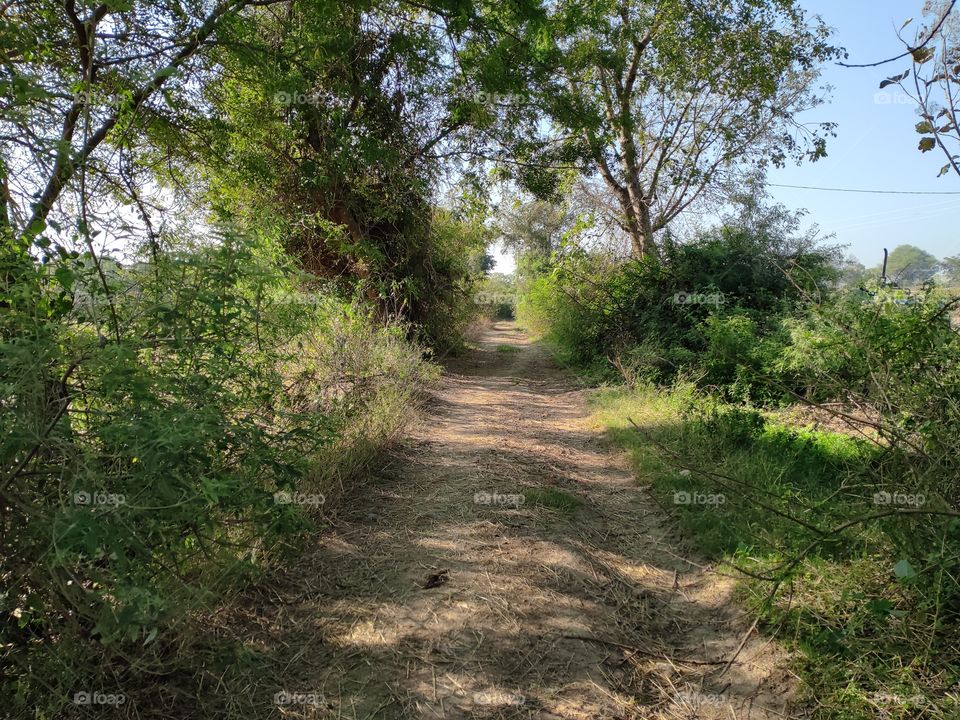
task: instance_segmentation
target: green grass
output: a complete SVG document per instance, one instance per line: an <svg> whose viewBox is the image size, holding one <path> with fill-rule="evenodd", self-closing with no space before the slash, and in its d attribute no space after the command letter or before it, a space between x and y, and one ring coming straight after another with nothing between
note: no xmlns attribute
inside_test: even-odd
<svg viewBox="0 0 960 720"><path fill-rule="evenodd" d="M571 514L582 504L579 499L569 494L554 488L529 488L524 490L523 494L526 502L524 503L557 510L564 513Z"/></svg>
<svg viewBox="0 0 960 720"><path fill-rule="evenodd" d="M802 522L824 529L877 511L867 470L897 478L897 463L866 442L841 434L784 426L752 408L727 405L699 397L691 386L680 385L671 391L611 389L599 390L594 397L594 418L617 443L628 449L636 475L671 514L680 529L705 557L756 572L766 572L810 546L819 536ZM814 718L856 720L960 717L955 685L960 679L956 650L951 650L950 625L943 626L944 611L929 588L897 576L893 569L909 547L912 524L901 520L859 525L835 539L822 542L804 560L773 603L766 603L771 584L746 578L739 585L739 599L762 618L761 627L796 650L796 670L804 682ZM632 418L643 431L638 433L626 418Z"/></svg>
<svg viewBox="0 0 960 720"><path fill-rule="evenodd" d="M496 351L500 353L515 353L520 352L520 347L512 345L501 344L497 346Z"/></svg>

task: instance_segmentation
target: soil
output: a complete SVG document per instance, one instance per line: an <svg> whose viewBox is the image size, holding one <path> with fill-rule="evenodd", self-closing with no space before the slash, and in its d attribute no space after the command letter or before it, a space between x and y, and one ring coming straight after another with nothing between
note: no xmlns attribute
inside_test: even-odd
<svg viewBox="0 0 960 720"><path fill-rule="evenodd" d="M279 665L274 676L290 702L278 706L282 717L398 718L682 718L739 720L790 717L795 685L783 649L754 632L736 655L751 622L735 601L733 580L715 573L687 549L660 508L635 481L626 459L590 420L589 392L511 323L499 323L485 330L474 351L450 363L409 435L368 482L346 497L313 551L287 573L282 587L257 607L251 646L269 651Z"/></svg>

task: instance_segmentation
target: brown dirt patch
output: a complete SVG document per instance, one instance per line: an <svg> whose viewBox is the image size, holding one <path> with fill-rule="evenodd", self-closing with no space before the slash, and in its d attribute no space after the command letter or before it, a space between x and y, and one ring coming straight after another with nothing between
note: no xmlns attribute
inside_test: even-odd
<svg viewBox="0 0 960 720"><path fill-rule="evenodd" d="M262 685L278 682L286 692L322 695L322 704L291 703L280 708L282 717L399 718L720 718L788 718L792 686L782 650L754 635L729 671L709 662L729 658L749 623L732 601L733 583L682 552L660 510L634 481L624 457L604 443L601 431L590 423L585 391L509 322L484 330L478 350L449 364L418 425L366 487L347 497L313 552L286 575L283 590L264 597L253 611L250 644L268 651L276 665ZM562 492L579 502L571 512L532 502L502 505L486 495L520 496L531 489ZM446 569L445 581L429 589L420 588L430 576ZM497 351L501 345L515 346L516 352Z"/></svg>

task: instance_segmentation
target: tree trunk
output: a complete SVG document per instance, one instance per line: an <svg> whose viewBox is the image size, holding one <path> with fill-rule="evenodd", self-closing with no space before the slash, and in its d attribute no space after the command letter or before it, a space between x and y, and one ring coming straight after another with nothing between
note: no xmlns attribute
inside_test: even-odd
<svg viewBox="0 0 960 720"><path fill-rule="evenodd" d="M630 237L631 245L631 253L634 259L639 259L657 255L654 243L652 221L649 206L642 201L636 205L628 198L621 196L620 201L626 220L624 227Z"/></svg>
<svg viewBox="0 0 960 720"><path fill-rule="evenodd" d="M597 152L594 159L605 182L617 198L623 212L624 220L622 226L631 238L631 255L637 259L657 254L653 236L653 226L649 203L643 190L635 164L631 165L626 152L621 160L621 168L626 181L622 183L614 176L601 151ZM627 137L621 134L621 140ZM627 146L633 148L628 141ZM588 142L592 139L587 135Z"/></svg>
<svg viewBox="0 0 960 720"><path fill-rule="evenodd" d="M641 221L634 209L631 203L621 200L621 204L626 220L623 227L627 232L630 238L631 244L631 255L635 258L639 258L643 256L645 249L645 239L643 234Z"/></svg>
<svg viewBox="0 0 960 720"><path fill-rule="evenodd" d="M656 256L656 247L654 243L653 232L653 228L649 206L645 201L641 201L640 214L640 235L638 239L634 239L634 255L637 259L652 256Z"/></svg>
<svg viewBox="0 0 960 720"><path fill-rule="evenodd" d="M11 230L10 211L11 204L9 198L8 174L7 165L4 159L0 157L0 236L5 236L8 231Z"/></svg>

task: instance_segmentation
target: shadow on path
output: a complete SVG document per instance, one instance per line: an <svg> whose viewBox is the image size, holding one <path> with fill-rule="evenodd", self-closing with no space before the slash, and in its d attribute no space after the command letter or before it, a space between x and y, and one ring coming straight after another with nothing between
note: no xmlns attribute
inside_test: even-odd
<svg viewBox="0 0 960 720"><path fill-rule="evenodd" d="M601 430L590 425L585 391L510 323L499 323L484 335L477 350L450 363L415 430L370 482L347 497L314 551L286 575L282 593L255 602L252 644L265 650L278 670L257 691L323 695L320 705L295 701L278 709L277 717L408 718L788 718L789 680L781 650L754 637L727 674L710 661L727 658L738 644L747 623L731 601L732 583L702 568L700 559L685 557L656 505L638 488L624 459L604 443ZM573 511L527 501L531 489L541 497L574 498ZM445 581L427 590L419 586L440 570ZM516 346L517 352L498 352L501 345Z"/></svg>

